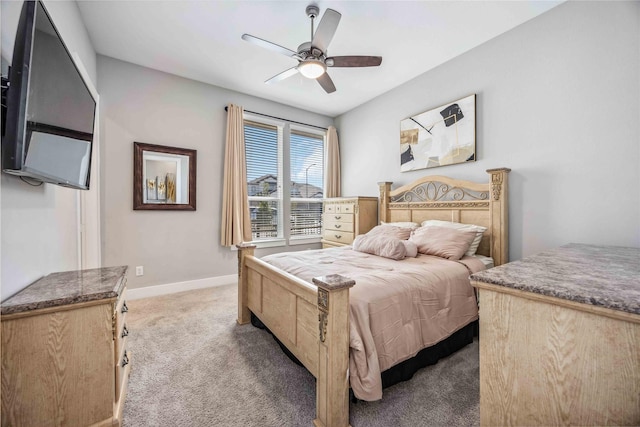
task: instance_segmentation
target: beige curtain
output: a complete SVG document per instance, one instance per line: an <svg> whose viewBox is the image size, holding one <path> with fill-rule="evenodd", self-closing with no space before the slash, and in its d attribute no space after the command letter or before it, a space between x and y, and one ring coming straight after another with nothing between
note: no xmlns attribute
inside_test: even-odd
<svg viewBox="0 0 640 427"><path fill-rule="evenodd" d="M230 246L251 241L251 227L248 200L246 170L243 113L243 107L230 104L228 107L224 172L221 231L221 245Z"/></svg>
<svg viewBox="0 0 640 427"><path fill-rule="evenodd" d="M326 164L325 187L325 198L341 197L340 159L337 129L333 126L329 126L327 134L327 153Z"/></svg>

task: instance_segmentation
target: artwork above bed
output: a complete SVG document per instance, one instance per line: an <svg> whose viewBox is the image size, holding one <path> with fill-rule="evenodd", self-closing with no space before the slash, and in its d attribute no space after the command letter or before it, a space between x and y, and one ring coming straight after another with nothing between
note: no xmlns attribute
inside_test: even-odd
<svg viewBox="0 0 640 427"><path fill-rule="evenodd" d="M467 162L476 160L475 139L475 93L466 97L409 117L400 122L400 163L402 172Z"/></svg>

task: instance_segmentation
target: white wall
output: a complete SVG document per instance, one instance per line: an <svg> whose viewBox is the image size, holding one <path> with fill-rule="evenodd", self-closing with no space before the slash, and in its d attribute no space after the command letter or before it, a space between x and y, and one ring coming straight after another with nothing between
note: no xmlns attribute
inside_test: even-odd
<svg viewBox="0 0 640 427"><path fill-rule="evenodd" d="M640 247L640 2L568 2L337 118L342 158L343 195L378 195L377 181L394 181L396 185L406 184L424 175L445 175L474 180L487 180L486 168L512 167L510 176L510 254L512 260L570 242ZM404 173L399 172L399 121L409 116L463 97L472 93L477 93L477 162Z"/></svg>
<svg viewBox="0 0 640 427"><path fill-rule="evenodd" d="M77 201L78 191L47 184L37 187L32 187L13 176L1 174L0 180L1 208L1 296L3 300L17 292L42 276L52 272L69 270L78 268L77 222ZM44 1L45 6L70 51L77 52L87 71L92 83L96 84L96 55L83 23L76 2L68 2ZM21 1L1 1L0 5L2 61L2 72L6 75L6 65L10 64L17 25L22 5Z"/></svg>
<svg viewBox="0 0 640 427"><path fill-rule="evenodd" d="M102 243L103 265L130 265L131 272L128 277L129 288L136 288L237 274L236 252L220 246L221 200L226 119L225 106L230 103L241 105L246 109L324 127L333 124L332 119L262 99L142 67L103 56L98 56L99 91L101 95L102 175ZM132 210L133 164L133 141L193 149L197 149L197 211L136 211ZM134 266L144 266L144 276L135 277ZM303 245L293 249L304 249Z"/></svg>

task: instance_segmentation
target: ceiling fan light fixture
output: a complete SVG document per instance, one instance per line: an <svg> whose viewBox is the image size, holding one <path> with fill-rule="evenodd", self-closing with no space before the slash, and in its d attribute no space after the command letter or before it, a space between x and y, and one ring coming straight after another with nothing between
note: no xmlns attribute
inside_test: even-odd
<svg viewBox="0 0 640 427"><path fill-rule="evenodd" d="M321 76L326 72L326 65L322 61L315 59L308 59L301 62L297 68L300 73L305 77L311 79L316 79Z"/></svg>

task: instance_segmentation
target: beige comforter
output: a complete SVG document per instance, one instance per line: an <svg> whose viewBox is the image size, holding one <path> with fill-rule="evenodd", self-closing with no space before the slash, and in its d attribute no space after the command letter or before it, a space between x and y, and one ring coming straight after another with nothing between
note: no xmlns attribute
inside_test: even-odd
<svg viewBox="0 0 640 427"><path fill-rule="evenodd" d="M446 338L459 329L478 318L476 299L468 278L471 272L483 270L485 266L475 258L465 257L461 262L425 255L398 261L354 251L349 247L283 253L266 256L263 260L310 283L312 278L329 274L340 274L355 280L356 284L350 291L350 354L349 371L351 388L358 399L371 401L381 399L382 395L381 372L400 362L415 356L417 352Z"/></svg>

